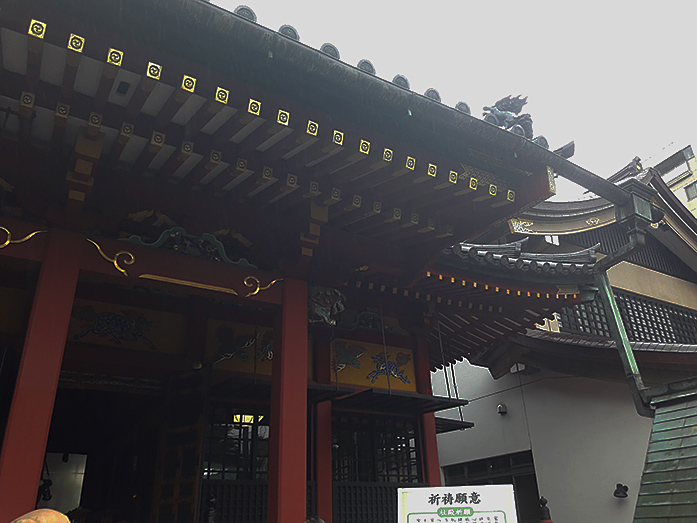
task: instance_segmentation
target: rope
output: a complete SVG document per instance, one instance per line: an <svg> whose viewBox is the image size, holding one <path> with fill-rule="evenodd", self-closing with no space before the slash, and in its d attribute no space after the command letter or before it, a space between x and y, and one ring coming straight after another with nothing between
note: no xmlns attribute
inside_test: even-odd
<svg viewBox="0 0 697 523"><path fill-rule="evenodd" d="M445 361L441 329L440 324L439 313L437 313L437 325L439 344L443 369L448 397L450 399L452 399L450 388Z"/></svg>
<svg viewBox="0 0 697 523"><path fill-rule="evenodd" d="M384 318L382 305L382 301L379 297L379 302L381 322L381 326L383 345L383 351L385 370L387 379L388 389L388 393L391 394L391 388L390 373L388 363L388 357L386 345L386 340L384 322Z"/></svg>
<svg viewBox="0 0 697 523"><path fill-rule="evenodd" d="M450 366L451 371L451 375L453 382L453 387L456 399L460 399L456 383L454 368L455 365L451 363ZM461 422L465 420L464 419L462 411L462 406L458 405L459 414Z"/></svg>
<svg viewBox="0 0 697 523"><path fill-rule="evenodd" d="M258 348L257 345L258 336L257 327L255 326L254 346L253 355L253 383L256 384L257 376L257 352Z"/></svg>

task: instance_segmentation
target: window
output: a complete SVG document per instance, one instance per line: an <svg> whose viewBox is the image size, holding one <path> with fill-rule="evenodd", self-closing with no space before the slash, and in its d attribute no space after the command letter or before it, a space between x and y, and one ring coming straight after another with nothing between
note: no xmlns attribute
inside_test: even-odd
<svg viewBox="0 0 697 523"><path fill-rule="evenodd" d="M421 481L421 467L419 454L418 425L416 420L373 415L350 415L336 414L333 419L332 437L333 455L333 476L335 481L358 482L416 483Z"/></svg>
<svg viewBox="0 0 697 523"><path fill-rule="evenodd" d="M687 197L688 201L690 201L696 198L697 198L697 182L693 182L686 186L685 185L685 190Z"/></svg>
<svg viewBox="0 0 697 523"><path fill-rule="evenodd" d="M267 411L257 406L242 408L226 405L214 405L211 410L204 451L203 478L214 480L268 480L269 431L269 417Z"/></svg>
<svg viewBox="0 0 697 523"><path fill-rule="evenodd" d="M531 450L522 452L443 467L446 486L513 484L514 488L518 518L521 523L539 523L540 519L539 497L532 454Z"/></svg>

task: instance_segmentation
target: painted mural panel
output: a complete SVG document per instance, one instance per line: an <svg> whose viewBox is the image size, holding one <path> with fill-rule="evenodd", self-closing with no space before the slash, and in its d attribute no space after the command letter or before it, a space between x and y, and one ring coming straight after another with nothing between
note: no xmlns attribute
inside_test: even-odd
<svg viewBox="0 0 697 523"><path fill-rule="evenodd" d="M209 320L207 328L206 345L206 360L213 362L214 369L271 376L272 360L274 355L273 338L273 329L268 327L217 320Z"/></svg>
<svg viewBox="0 0 697 523"><path fill-rule="evenodd" d="M389 375L389 388L396 390L415 392L414 366L412 350L344 339L336 339L333 344L332 365L333 379L340 383L388 389L388 373Z"/></svg>
<svg viewBox="0 0 697 523"><path fill-rule="evenodd" d="M182 355L185 351L186 329L187 321L185 315L134 307L77 299L74 304L68 334L68 341L124 349Z"/></svg>

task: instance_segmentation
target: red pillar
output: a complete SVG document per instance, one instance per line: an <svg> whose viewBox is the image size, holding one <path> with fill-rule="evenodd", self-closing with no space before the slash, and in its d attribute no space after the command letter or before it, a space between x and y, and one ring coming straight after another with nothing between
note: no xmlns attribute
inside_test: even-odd
<svg viewBox="0 0 697 523"><path fill-rule="evenodd" d="M317 513L326 523L332 523L333 504L332 451L332 408L331 401L326 401L318 404L316 410L316 423L315 446ZM329 342L321 341L316 344L317 355L316 360L316 372L318 383L331 384L331 347Z"/></svg>
<svg viewBox="0 0 697 523"><path fill-rule="evenodd" d="M270 442L267 523L303 522L306 517L306 488L307 404L308 295L306 282L292 279L285 279L280 320L276 325L280 332L280 351L274 351L271 401Z"/></svg>
<svg viewBox="0 0 697 523"><path fill-rule="evenodd" d="M83 236L55 229L50 232L34 298L14 394L0 458L0 522L10 521L23 514L34 510L51 420L63 354L85 240Z"/></svg>
<svg viewBox="0 0 697 523"><path fill-rule="evenodd" d="M438 455L435 421L435 417L433 413L429 413L422 416L422 429L423 461L426 480L431 487L441 486L440 469ZM432 394L427 342L424 337L418 336L416 341L415 362L415 373L417 392L421 394Z"/></svg>

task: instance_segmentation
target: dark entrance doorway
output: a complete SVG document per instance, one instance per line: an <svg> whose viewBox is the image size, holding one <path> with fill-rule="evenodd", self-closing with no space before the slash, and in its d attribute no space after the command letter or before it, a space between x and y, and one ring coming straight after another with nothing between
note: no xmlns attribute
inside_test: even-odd
<svg viewBox="0 0 697 523"><path fill-rule="evenodd" d="M72 455L86 455L86 462L80 495L79 507L71 508L70 520L80 523L127 522L148 522L150 517L157 451L158 422L160 418L157 414L164 402L162 397L127 391L83 390L72 388L58 388L46 453L58 453L69 460ZM50 469L45 468L43 478L50 478Z"/></svg>

